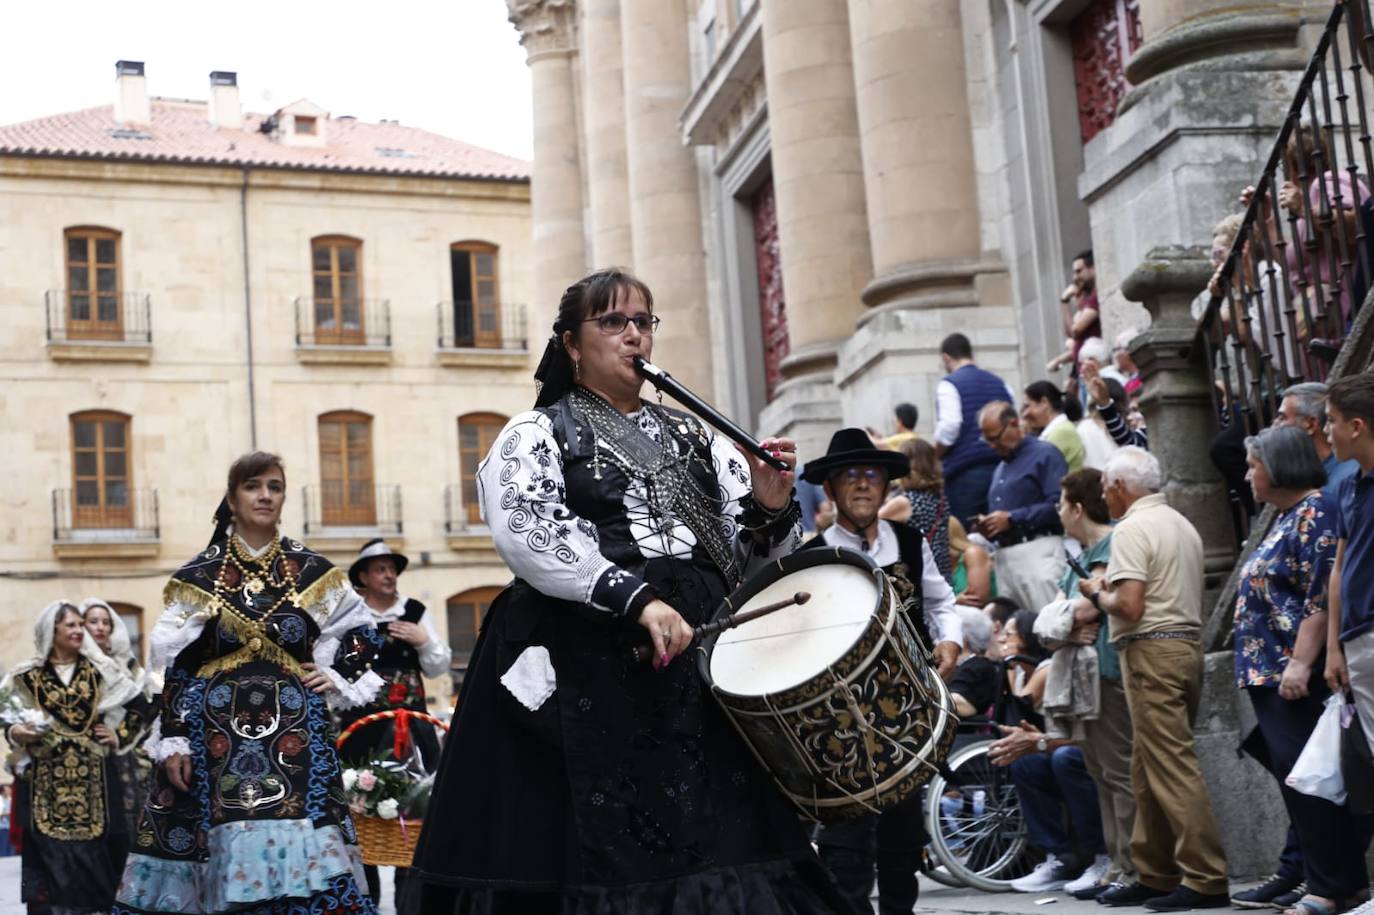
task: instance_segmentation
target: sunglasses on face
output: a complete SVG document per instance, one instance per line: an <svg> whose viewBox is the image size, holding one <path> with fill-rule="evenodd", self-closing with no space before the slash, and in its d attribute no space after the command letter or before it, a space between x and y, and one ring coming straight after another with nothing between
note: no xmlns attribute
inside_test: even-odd
<svg viewBox="0 0 1374 915"><path fill-rule="evenodd" d="M584 319L583 323L596 323L603 334L610 335L622 334L632 322L640 335L652 335L659 327L661 320L658 316L642 313L630 316L620 312L608 312L596 317Z"/></svg>

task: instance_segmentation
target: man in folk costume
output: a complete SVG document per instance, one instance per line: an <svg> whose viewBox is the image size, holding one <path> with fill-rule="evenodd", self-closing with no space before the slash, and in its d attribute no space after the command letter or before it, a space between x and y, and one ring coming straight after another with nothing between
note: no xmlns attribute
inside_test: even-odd
<svg viewBox="0 0 1374 915"><path fill-rule="evenodd" d="M395 711L426 712L426 695L422 677L438 678L449 673L452 649L435 633L423 603L398 593L398 579L408 565L408 557L391 549L380 537L365 544L349 570L350 580L373 613L376 627L384 641L372 668L385 683L371 704L346 711L340 717L340 731L376 713ZM426 772L433 771L438 761L439 745L433 724L396 714L359 725L344 741L340 753L350 766L364 766L380 758L392 757L405 764L417 751ZM365 870L371 896L379 898L380 884L376 866L366 865ZM396 870L397 899L405 877L405 869Z"/></svg>
<svg viewBox="0 0 1374 915"><path fill-rule="evenodd" d="M962 627L952 590L940 574L926 539L911 527L878 518L890 481L904 476L909 470L905 455L875 448L863 429L849 428L835 432L824 457L806 462L804 480L822 485L835 508L835 523L806 546L848 547L869 556L890 578L911 625L933 656L942 677L952 676L962 645ZM872 889L876 863L880 915L910 915L917 900L919 888L916 874L926 840L919 792L907 800L880 813L822 828L818 838L820 856L834 874L842 894L858 909L863 911Z"/></svg>

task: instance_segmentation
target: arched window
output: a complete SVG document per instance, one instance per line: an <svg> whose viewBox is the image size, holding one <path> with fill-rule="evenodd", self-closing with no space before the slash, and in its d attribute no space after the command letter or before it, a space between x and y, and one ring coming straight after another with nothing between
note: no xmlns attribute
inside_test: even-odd
<svg viewBox="0 0 1374 915"><path fill-rule="evenodd" d="M143 624L143 609L133 604L111 601L110 605L125 624L129 634L133 656L142 663L145 659L142 652Z"/></svg>
<svg viewBox="0 0 1374 915"><path fill-rule="evenodd" d="M133 501L130 460L130 432L131 418L125 414L109 411L85 411L70 415L73 480L72 509L72 527L77 528L127 528L133 525Z"/></svg>
<svg viewBox="0 0 1374 915"><path fill-rule="evenodd" d="M372 439L372 418L364 413L353 411L336 411L321 415L318 421L320 454L321 520L323 524L333 526L373 526L376 522L376 499L373 472Z"/></svg>
<svg viewBox="0 0 1374 915"><path fill-rule="evenodd" d="M66 270L66 323L68 336L73 339L96 339L119 340L123 338L122 279L120 261L120 233L109 228L84 226L68 228L64 231Z"/></svg>
<svg viewBox="0 0 1374 915"><path fill-rule="evenodd" d="M477 494L476 478L477 468L490 450L509 418L493 413L472 413L460 417L458 421L459 443L459 464L463 510L469 525L481 524L481 520Z"/></svg>
<svg viewBox="0 0 1374 915"><path fill-rule="evenodd" d="M492 602L501 591L501 587L482 587L460 592L447 599L447 618L449 643L452 653L452 667L456 692L474 649L481 622Z"/></svg>
<svg viewBox="0 0 1374 915"><path fill-rule="evenodd" d="M497 245L478 241L464 241L451 245L451 260L454 332L454 346L462 347L499 348L502 344L502 336L499 291L498 262L499 251Z"/></svg>
<svg viewBox="0 0 1374 915"><path fill-rule="evenodd" d="M316 342L323 344L362 344L365 340L365 319L362 295L361 262L361 240L344 236L332 235L314 238L311 242L313 285L313 306Z"/></svg>

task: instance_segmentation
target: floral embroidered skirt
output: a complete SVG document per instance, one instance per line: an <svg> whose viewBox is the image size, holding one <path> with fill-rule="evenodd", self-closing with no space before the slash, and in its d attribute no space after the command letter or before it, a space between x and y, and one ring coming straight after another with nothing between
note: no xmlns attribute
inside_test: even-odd
<svg viewBox="0 0 1374 915"><path fill-rule="evenodd" d="M256 661L203 679L177 667L169 671L166 697L175 720L185 723L193 767L190 793L173 790L162 768L157 767L113 913L209 913L232 912L290 915L375 914L375 906L361 889L362 874L353 825L348 815L325 702L290 672L268 661Z"/></svg>

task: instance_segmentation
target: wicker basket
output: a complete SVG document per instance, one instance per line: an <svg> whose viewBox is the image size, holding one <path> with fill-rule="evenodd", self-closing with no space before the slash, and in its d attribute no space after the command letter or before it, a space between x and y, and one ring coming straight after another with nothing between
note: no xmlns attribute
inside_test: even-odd
<svg viewBox="0 0 1374 915"><path fill-rule="evenodd" d="M375 817L354 815L353 819L357 832L363 862L370 865L410 867L422 825L421 820L408 820L404 824L398 819L388 820Z"/></svg>

